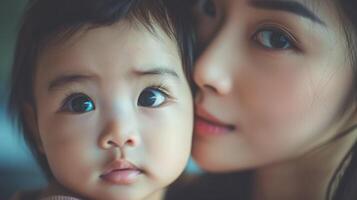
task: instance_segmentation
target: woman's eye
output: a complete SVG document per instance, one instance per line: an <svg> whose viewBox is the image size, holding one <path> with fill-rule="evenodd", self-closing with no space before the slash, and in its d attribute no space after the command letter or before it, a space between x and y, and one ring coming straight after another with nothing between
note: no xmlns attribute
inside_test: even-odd
<svg viewBox="0 0 357 200"><path fill-rule="evenodd" d="M138 104L139 106L148 107L158 107L163 104L166 100L167 98L167 94L166 94L159 89L157 88L145 88L147 89L143 90L139 96L138 100Z"/></svg>
<svg viewBox="0 0 357 200"><path fill-rule="evenodd" d="M89 112L95 110L95 105L91 98L84 94L76 94L69 96L66 100L62 108L62 110L67 112L78 113L78 114L83 113Z"/></svg>
<svg viewBox="0 0 357 200"><path fill-rule="evenodd" d="M212 0L198 0L197 3L198 8L203 14L208 16L211 17L215 17L216 15L216 6L214 1Z"/></svg>
<svg viewBox="0 0 357 200"><path fill-rule="evenodd" d="M293 43L289 36L281 31L277 30L261 30L256 34L254 39L262 46L268 49L279 50L290 49L294 47Z"/></svg>

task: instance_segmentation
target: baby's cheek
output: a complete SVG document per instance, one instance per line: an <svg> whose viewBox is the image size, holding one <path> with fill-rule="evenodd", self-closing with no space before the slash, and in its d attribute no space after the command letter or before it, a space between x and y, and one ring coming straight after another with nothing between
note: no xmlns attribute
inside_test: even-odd
<svg viewBox="0 0 357 200"><path fill-rule="evenodd" d="M155 123L146 126L146 130L151 130L150 132L146 132L143 136L143 143L145 150L146 157L145 161L154 174L156 178L163 182L167 184L171 182L182 172L189 157L191 146L191 137L190 126L189 126L181 122L185 121L176 119L184 119L177 115L177 117L166 118L161 120L157 119ZM168 119L173 119L171 120L167 120Z"/></svg>
<svg viewBox="0 0 357 200"><path fill-rule="evenodd" d="M46 121L44 121L44 125L41 132L41 136L46 146L57 146L60 148L75 146L82 143L86 143L93 139L95 135L95 128L91 126L94 124L90 122L84 122L79 118L81 117L64 116L59 117L54 117L50 118Z"/></svg>
<svg viewBox="0 0 357 200"><path fill-rule="evenodd" d="M93 153L96 143L96 139L95 128L91 127L91 123L82 123L80 120L66 116L67 117L57 117L49 118L45 122L41 131L41 138L46 156L50 165L54 172L76 175L76 173L85 174L88 167L84 167L93 159L91 157L97 154Z"/></svg>
<svg viewBox="0 0 357 200"><path fill-rule="evenodd" d="M86 184L90 182L89 180L92 179L95 171L99 165L95 157L98 153L94 151L93 147L83 140L76 140L78 141L67 139L69 140L63 140L59 143L48 146L46 150L46 155L48 159L52 173L54 174L58 181L65 185L70 186L73 188ZM80 179L81 183L78 182Z"/></svg>

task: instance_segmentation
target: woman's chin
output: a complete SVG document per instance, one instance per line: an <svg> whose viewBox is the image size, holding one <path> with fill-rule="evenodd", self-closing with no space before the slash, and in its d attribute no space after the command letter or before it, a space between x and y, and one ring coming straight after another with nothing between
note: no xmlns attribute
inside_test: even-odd
<svg viewBox="0 0 357 200"><path fill-rule="evenodd" d="M210 157L206 155L203 157L202 155L198 156L195 156L195 154L193 154L193 157L195 161L201 169L207 172L218 173L227 173L236 171L241 169L241 166L240 166L236 164L232 164L232 163L228 161L222 160L222 158L217 160L217 159ZM226 157L227 159L230 157Z"/></svg>

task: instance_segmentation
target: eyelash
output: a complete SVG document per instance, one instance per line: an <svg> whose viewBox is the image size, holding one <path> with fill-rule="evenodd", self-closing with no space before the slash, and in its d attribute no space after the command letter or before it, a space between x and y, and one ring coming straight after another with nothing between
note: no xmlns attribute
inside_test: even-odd
<svg viewBox="0 0 357 200"><path fill-rule="evenodd" d="M138 107L142 107L148 109L152 109L159 108L175 100L176 99L171 96L169 91L165 85L161 83L162 84L154 84L150 86L146 87L139 92L139 96L137 98L137 105ZM163 98L158 97L158 99L156 95L161 95ZM156 96L156 97L150 96L152 95ZM157 99L158 100L159 103L157 103ZM146 95L151 94L148 96Z"/></svg>
<svg viewBox="0 0 357 200"><path fill-rule="evenodd" d="M174 99L170 94L170 92L168 88L164 83L159 83L161 84L153 84L147 87L145 87L145 89L149 88L156 89L163 93L165 96L166 97L169 99Z"/></svg>
<svg viewBox="0 0 357 200"><path fill-rule="evenodd" d="M273 51L281 51L292 50L298 52L302 51L301 50L299 47L298 42L298 40L285 28L281 27L278 25L265 25L261 27L256 31L254 33L252 36L252 40L258 45L262 48ZM286 48L278 49L270 48L266 47L258 41L258 34L263 32L264 31L269 31L280 34L287 38L287 39L291 46L290 48Z"/></svg>

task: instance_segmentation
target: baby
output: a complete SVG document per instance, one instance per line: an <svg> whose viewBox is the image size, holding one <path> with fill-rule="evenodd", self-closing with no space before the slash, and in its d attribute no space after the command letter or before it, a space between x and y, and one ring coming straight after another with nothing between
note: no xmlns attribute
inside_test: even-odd
<svg viewBox="0 0 357 200"><path fill-rule="evenodd" d="M33 194L33 199L94 199L117 200L154 200L163 198L165 187L174 181L183 171L190 154L193 123L193 106L189 78L192 56L191 31L180 18L172 12L169 3L159 0L37 0L30 1L18 39L12 75L10 109L23 131L25 139L48 177L49 185L46 189ZM17 195L16 199L30 199L25 195Z"/></svg>

